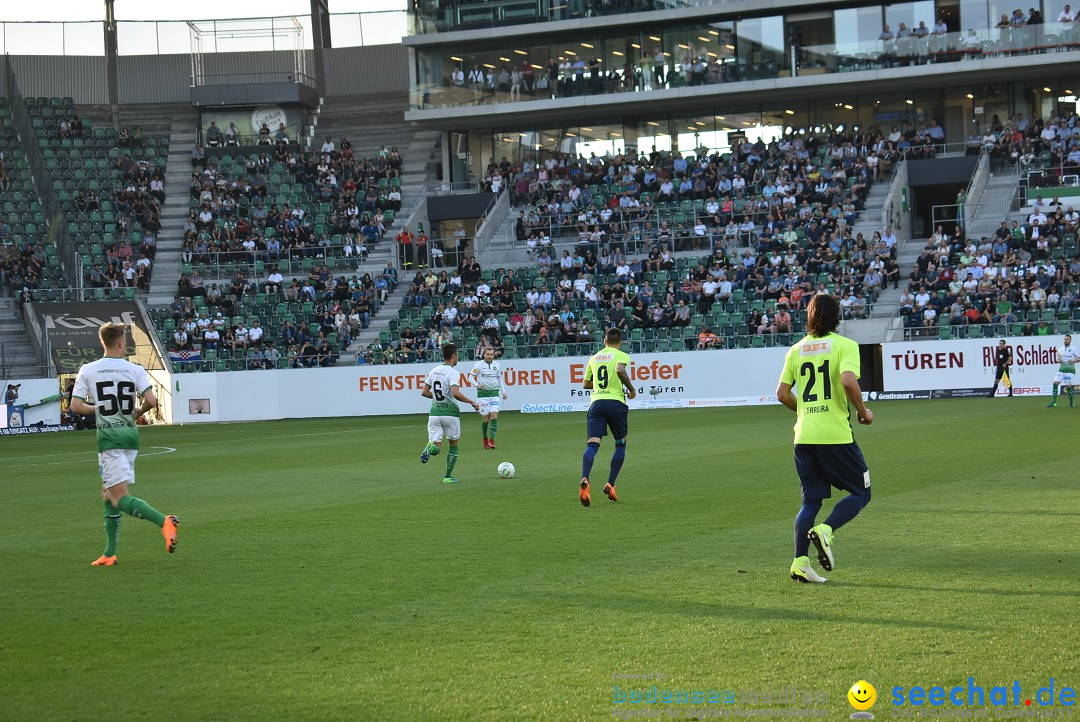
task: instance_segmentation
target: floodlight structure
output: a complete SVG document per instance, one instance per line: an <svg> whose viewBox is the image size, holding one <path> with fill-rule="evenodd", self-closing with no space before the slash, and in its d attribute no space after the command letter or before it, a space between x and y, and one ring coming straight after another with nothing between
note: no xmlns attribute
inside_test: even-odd
<svg viewBox="0 0 1080 722"><path fill-rule="evenodd" d="M232 85L242 83L300 83L312 86L314 81L309 69L309 51L306 47L304 26L294 17L188 21L191 46L191 83L193 88L211 85ZM254 54L259 52L259 57L250 57L245 63L240 53ZM268 61L262 51L273 51L273 61ZM226 62L224 53L230 54Z"/></svg>

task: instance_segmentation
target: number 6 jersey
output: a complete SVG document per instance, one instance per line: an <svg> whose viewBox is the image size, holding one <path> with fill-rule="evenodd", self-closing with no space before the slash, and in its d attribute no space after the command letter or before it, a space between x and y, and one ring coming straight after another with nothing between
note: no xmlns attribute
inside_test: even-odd
<svg viewBox="0 0 1080 722"><path fill-rule="evenodd" d="M135 412L139 404L138 399L150 386L146 370L141 366L130 362L125 359L108 356L82 366L78 373L72 395L94 405L99 452L109 449L139 449L139 439L135 417Z"/></svg>
<svg viewBox="0 0 1080 722"><path fill-rule="evenodd" d="M847 397L841 382L841 373L851 371L857 379L860 375L860 354L858 344L852 340L834 333L819 338L807 336L790 348L787 353L780 381L793 386L797 402L797 421L795 425L795 444L849 444L853 442Z"/></svg>
<svg viewBox="0 0 1080 722"><path fill-rule="evenodd" d="M432 401L429 412L429 416L450 416L457 417L461 415L458 404L453 398L451 389L460 385L460 374L455 368L442 363L430 371L425 378L424 383L432 389Z"/></svg>

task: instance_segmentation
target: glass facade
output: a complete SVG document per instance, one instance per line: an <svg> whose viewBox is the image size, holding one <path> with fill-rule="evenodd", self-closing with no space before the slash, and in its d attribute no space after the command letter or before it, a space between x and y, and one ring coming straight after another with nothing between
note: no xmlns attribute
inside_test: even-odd
<svg viewBox="0 0 1080 722"><path fill-rule="evenodd" d="M483 28L543 23L562 20L600 18L636 13L693 8L715 8L716 13L745 18L759 9L739 0L410 0L408 12L410 34L417 35ZM913 33L922 21L930 33L938 19L944 19L949 31L984 30L994 27L1004 15L1008 19L1017 7L1002 0L918 0L911 2L866 6L867 14L876 11L880 17L879 24L888 23L895 34L901 23ZM791 35L793 24L810 44L822 44L833 40L823 38L834 12L830 7L816 12L801 8L790 15L791 21L784 30L785 39ZM1045 3L1039 0L1023 12L1025 21L1030 19L1030 9L1038 10L1046 21L1055 21L1064 3ZM835 40L846 40L855 29L852 25L838 25ZM642 18L642 23L664 22L665 14ZM883 29L879 26L874 37Z"/></svg>
<svg viewBox="0 0 1080 722"><path fill-rule="evenodd" d="M420 34L489 27L589 18L632 13L695 7L735 5L734 2L722 0L410 0L408 11L411 33Z"/></svg>
<svg viewBox="0 0 1080 722"><path fill-rule="evenodd" d="M969 3L922 0L885 6L870 6L779 16L654 25L526 36L518 40L489 40L416 49L416 78L411 100L413 109L460 107L601 94L639 92L800 76L952 63L984 58L1025 56L1042 57L1046 52L1080 50L1080 24L1055 21L1021 27L959 29L964 20L975 12Z"/></svg>
<svg viewBox="0 0 1080 722"><path fill-rule="evenodd" d="M539 162L551 156L611 156L633 150L643 153L677 151L685 154L728 153L734 143L744 140L769 142L785 134L879 129L884 136L904 132L909 124L916 129L934 122L945 128L947 149L962 152L971 133L984 133L1019 112L1030 118L1067 117L1076 110L1076 92L1080 87L1080 75L1040 81L959 86L907 93L877 93L854 95L842 101L818 100L743 106L737 109L707 107L690 112L602 118L591 122L560 125L531 122L513 126L451 133L453 154L464 154L465 160L454 167L452 181L478 180L490 161Z"/></svg>

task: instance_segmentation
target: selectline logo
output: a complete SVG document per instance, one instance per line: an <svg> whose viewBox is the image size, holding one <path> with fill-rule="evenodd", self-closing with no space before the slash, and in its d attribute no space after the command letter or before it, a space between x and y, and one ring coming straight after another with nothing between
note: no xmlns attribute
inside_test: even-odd
<svg viewBox="0 0 1080 722"><path fill-rule="evenodd" d="M1038 689L1033 696L1029 697L1023 693L1021 684L1018 680L1006 685L990 687L988 691L976 684L973 677L969 677L966 686L955 686L948 689L938 685L927 688L920 686L903 687L895 686L891 691L893 706L899 707L909 704L913 706L929 705L936 707L950 705L955 707L988 705L997 707L1004 706L1021 706L1030 707L1034 705L1042 707L1057 705L1068 707L1074 706L1076 702L1076 692L1072 687L1063 686L1057 689L1054 678L1050 679L1049 684Z"/></svg>

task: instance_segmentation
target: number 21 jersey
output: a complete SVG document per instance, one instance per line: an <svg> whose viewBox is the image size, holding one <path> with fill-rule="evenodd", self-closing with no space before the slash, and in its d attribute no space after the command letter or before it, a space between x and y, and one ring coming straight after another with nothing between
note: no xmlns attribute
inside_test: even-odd
<svg viewBox="0 0 1080 722"><path fill-rule="evenodd" d="M139 449L139 439L135 417L135 412L139 404L138 397L150 387L146 370L141 366L117 357L105 357L96 361L83 365L78 373L72 395L94 405L99 452L109 449Z"/></svg>
<svg viewBox="0 0 1080 722"><path fill-rule="evenodd" d="M807 336L788 350L780 382L793 385L797 403L797 421L794 428L796 444L851 444L853 439L849 418L848 401L840 379L843 371L850 371L858 378L860 374L859 346L852 340L834 333L818 338Z"/></svg>

